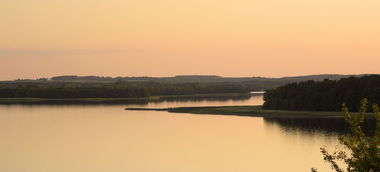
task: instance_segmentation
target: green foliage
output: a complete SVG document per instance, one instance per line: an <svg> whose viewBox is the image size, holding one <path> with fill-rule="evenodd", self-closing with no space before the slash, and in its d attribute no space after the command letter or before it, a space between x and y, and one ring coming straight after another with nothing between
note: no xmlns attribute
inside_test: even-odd
<svg viewBox="0 0 380 172"><path fill-rule="evenodd" d="M266 109L293 110L320 111L340 111L342 102L346 102L346 106L353 111L359 111L357 104L362 98L367 98L374 102L380 102L380 75L367 75L369 76L344 78L339 80L325 80L318 82L310 81L288 84L275 89L267 90L264 97L265 102L263 106Z"/></svg>
<svg viewBox="0 0 380 172"><path fill-rule="evenodd" d="M344 103L342 109L342 110L346 123L348 123L350 128L350 134L339 138L340 143L344 145L348 149L349 153L345 151L336 151L331 154L323 147L321 148L321 152L324 156L324 160L329 163L334 170L338 172L344 172L345 170L337 164L339 161L343 162L347 165L346 170L348 172L380 172L380 117L379 108L377 104L373 104L372 108L375 115L376 121L376 125L375 132L374 136L370 137L366 136L362 130L361 125L364 121L368 103L367 99L362 99L360 103L361 105L359 109L359 115L353 115L348 112L348 109ZM313 168L312 171L316 172L316 169Z"/></svg>

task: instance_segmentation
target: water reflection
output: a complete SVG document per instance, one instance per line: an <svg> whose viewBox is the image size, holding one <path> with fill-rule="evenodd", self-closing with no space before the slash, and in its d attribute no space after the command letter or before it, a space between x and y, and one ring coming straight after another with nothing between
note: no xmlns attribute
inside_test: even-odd
<svg viewBox="0 0 380 172"><path fill-rule="evenodd" d="M189 96L171 97L166 97L160 98L157 102L167 101L170 102L177 102L179 101L184 102L188 102L207 101L218 101L223 102L232 100L235 101L242 101L250 99L252 97L262 97L262 95L234 95L236 96L224 95L215 96L209 95L205 95L203 96Z"/></svg>
<svg viewBox="0 0 380 172"><path fill-rule="evenodd" d="M149 101L145 104L127 104L128 107L137 107L158 108L181 107L198 106L226 106L249 105L262 105L263 103L263 95L237 95L233 96L229 95L221 95L217 96L191 96L171 97L161 98L160 100L150 101Z"/></svg>
<svg viewBox="0 0 380 172"><path fill-rule="evenodd" d="M124 105L106 106L49 106L19 106L0 106L0 136L2 140L0 144L0 171L57 172L102 172L106 171L119 172L131 171L135 172L148 172L155 171L159 172L176 171L201 172L227 172L236 171L240 172L263 171L289 171L296 172L309 171L310 167L317 167L322 171L328 171L329 167L323 163L319 150L320 145L337 145L336 136L331 137L319 132L308 134L300 132L285 132L276 125L267 125L262 118L250 117L203 115L179 114L158 111L124 111Z"/></svg>
<svg viewBox="0 0 380 172"><path fill-rule="evenodd" d="M163 111L124 111L125 105L79 105L12 105L6 106L0 105L0 153L0 171L57 172L102 172L106 171L119 172L131 171L136 172L148 172L155 171L159 172L176 171L201 172L227 172L236 171L240 172L263 171L290 171L294 172L309 171L311 167L318 167L320 171L329 171L329 166L323 162L319 149L322 144L332 147L338 144L337 135L328 135L317 130L305 134L306 129L294 124L288 125L284 122L253 117L202 115L168 113ZM255 105L262 104L262 96L253 96L246 99L234 99L196 98L188 101L175 99L158 102L150 102L139 106L156 107L197 106ZM287 130L293 127L297 130Z"/></svg>
<svg viewBox="0 0 380 172"><path fill-rule="evenodd" d="M349 129L343 118L296 118L292 119L282 118L264 118L265 123L269 125L277 125L285 131L290 132L298 131L309 132L313 132L317 131L322 132L329 134L333 133L336 134L345 134L349 133ZM367 135L373 135L375 127L375 120L371 119L366 119L362 126L363 129Z"/></svg>
<svg viewBox="0 0 380 172"><path fill-rule="evenodd" d="M219 102L223 104L225 102L237 102L235 101L247 102L249 99L262 100L262 94L248 95L250 94L239 94L235 95L227 94L225 95L204 95L190 96L192 95L186 96L175 96L161 97L149 99L117 99L119 98L111 99L107 99L106 101L103 99L96 99L80 100L70 99L64 100L64 99L31 101L28 101L16 103L11 102L7 103L6 101L1 104L12 104L35 105L98 105L102 104L109 105L145 105L154 104L178 102Z"/></svg>

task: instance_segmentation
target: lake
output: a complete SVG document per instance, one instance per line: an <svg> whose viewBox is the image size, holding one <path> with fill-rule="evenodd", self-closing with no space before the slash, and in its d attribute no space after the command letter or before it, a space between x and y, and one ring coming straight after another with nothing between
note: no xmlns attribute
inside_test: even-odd
<svg viewBox="0 0 380 172"><path fill-rule="evenodd" d="M300 172L310 171L310 167L316 167L321 171L331 171L329 165L325 163L319 149L323 144L332 149L338 144L338 132L289 124L288 122L272 120L256 117L249 117L214 115L179 114L160 111L125 111L125 107L163 107L237 105L261 105L263 101L263 96L252 96L239 99L235 98L218 100L213 98L177 99L127 105L0 105L0 172L7 172L174 172L266 172L283 171Z"/></svg>

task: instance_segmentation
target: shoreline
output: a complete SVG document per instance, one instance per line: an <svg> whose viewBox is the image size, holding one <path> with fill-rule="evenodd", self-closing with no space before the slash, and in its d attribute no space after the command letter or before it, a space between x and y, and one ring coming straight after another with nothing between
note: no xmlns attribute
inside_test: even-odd
<svg viewBox="0 0 380 172"><path fill-rule="evenodd" d="M275 118L310 118L308 119L317 118L343 118L342 112L315 111L300 111L278 110L271 110L263 109L262 106L206 106L204 107L189 107L167 108L126 108L125 110L149 111L166 111L172 113L183 113L203 115L220 115L241 116L254 117ZM365 117L374 118L370 111ZM354 112L353 114L358 114Z"/></svg>
<svg viewBox="0 0 380 172"><path fill-rule="evenodd" d="M153 101L159 101L171 98L187 98L187 97L191 98L214 97L229 97L233 98L235 97L248 96L257 95L259 94L241 93L219 93L217 94L204 94L182 95L164 95L160 96L140 97L118 98L34 98L30 97L16 98L0 98L0 105L24 104L122 104L133 103Z"/></svg>

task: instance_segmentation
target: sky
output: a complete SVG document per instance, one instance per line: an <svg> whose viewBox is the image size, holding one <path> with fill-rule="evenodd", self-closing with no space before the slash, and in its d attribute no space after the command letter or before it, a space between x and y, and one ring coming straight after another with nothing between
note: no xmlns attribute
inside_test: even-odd
<svg viewBox="0 0 380 172"><path fill-rule="evenodd" d="M380 0L206 0L0 0L0 80L49 77L60 75L138 76L210 75L231 76L253 76L276 77L315 74L345 74L380 73Z"/></svg>

